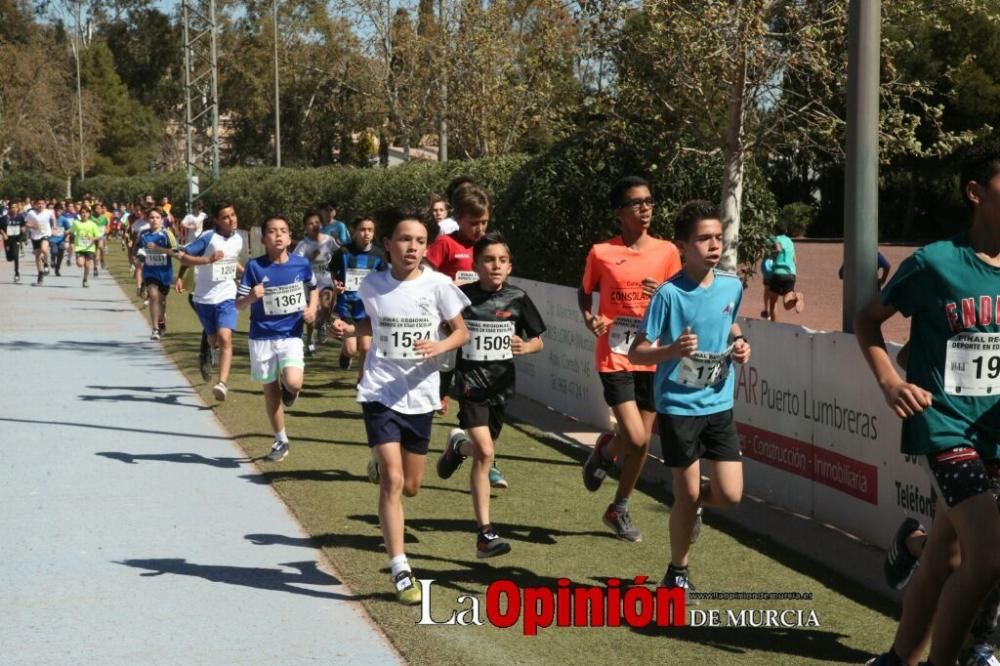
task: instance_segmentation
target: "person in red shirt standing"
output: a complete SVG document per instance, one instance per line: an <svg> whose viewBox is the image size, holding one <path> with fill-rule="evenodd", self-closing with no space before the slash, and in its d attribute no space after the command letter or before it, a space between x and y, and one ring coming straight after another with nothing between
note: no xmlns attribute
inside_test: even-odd
<svg viewBox="0 0 1000 666"><path fill-rule="evenodd" d="M475 270L473 258L473 247L485 234L490 218L490 201L488 195L474 183L468 182L460 185L452 194L451 205L454 217L458 224L458 230L448 235L439 235L426 251L425 262L435 270L451 278L457 286L479 281L479 276ZM440 383L441 411L446 414L448 409L447 396L452 383L456 356L454 352L443 358ZM494 463L490 471L490 483L493 488L507 488L509 484Z"/></svg>
<svg viewBox="0 0 1000 666"><path fill-rule="evenodd" d="M649 234L655 204L649 183L641 178L631 176L620 179L611 189L610 202L622 234L590 247L577 301L586 326L596 336L595 361L604 389L604 397L617 422L616 432L602 433L583 467L584 486L593 493L598 490L616 458L621 458L621 475L614 501L606 510L602 521L620 538L632 542L641 541L641 533L632 523L627 504L646 460L652 428L656 415L653 393L654 366L641 366L630 363L627 355L651 296L660 285L681 269L680 253L672 242L655 238ZM592 313L593 291L599 291L600 297L597 314Z"/></svg>

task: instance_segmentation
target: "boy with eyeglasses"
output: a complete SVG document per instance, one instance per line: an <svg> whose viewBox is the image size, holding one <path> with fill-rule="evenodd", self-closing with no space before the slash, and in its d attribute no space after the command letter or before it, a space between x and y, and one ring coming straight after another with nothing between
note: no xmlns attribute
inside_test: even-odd
<svg viewBox="0 0 1000 666"><path fill-rule="evenodd" d="M628 354L651 296L658 286L681 269L679 251L672 242L655 238L649 234L655 204L648 181L631 175L620 180L611 189L610 202L621 231L620 235L592 246L587 257L584 275L578 293L578 304L585 324L597 339L595 347L595 364L604 387L604 397L617 422L616 432L602 433L583 467L583 483L590 492L597 491L616 459L621 459L621 475L614 499L605 512L602 521L618 538L632 542L641 541L641 532L632 523L627 504L646 460L656 410L653 398L653 377L656 365L638 365L629 361ZM592 313L593 291L600 291L600 300L597 314Z"/></svg>

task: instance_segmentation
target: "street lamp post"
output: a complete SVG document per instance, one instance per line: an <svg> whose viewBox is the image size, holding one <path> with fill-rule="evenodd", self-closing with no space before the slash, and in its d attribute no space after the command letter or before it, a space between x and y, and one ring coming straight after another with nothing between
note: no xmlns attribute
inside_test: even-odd
<svg viewBox="0 0 1000 666"><path fill-rule="evenodd" d="M273 46L274 54L274 101L275 123L275 145L276 167L281 168L281 146L280 123L279 65L278 58L278 1L274 0L273 5L273 16L274 42Z"/></svg>
<svg viewBox="0 0 1000 666"><path fill-rule="evenodd" d="M846 170L843 323L843 331L854 332L853 322L856 315L877 292L878 214L879 103L880 45L880 0L851 0L849 7L848 46L849 50L847 98L847 165Z"/></svg>

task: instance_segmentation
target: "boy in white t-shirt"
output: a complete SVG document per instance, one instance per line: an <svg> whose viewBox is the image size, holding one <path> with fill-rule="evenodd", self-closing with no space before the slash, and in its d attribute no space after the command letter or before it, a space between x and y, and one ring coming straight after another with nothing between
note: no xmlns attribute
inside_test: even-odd
<svg viewBox="0 0 1000 666"><path fill-rule="evenodd" d="M204 222L206 215L203 202L199 200L194 203L194 212L188 214L181 220L180 231L182 239L182 243L188 243L192 242L202 234Z"/></svg>
<svg viewBox="0 0 1000 666"><path fill-rule="evenodd" d="M427 221L414 214L388 210L379 217L391 262L391 270L371 273L360 283L359 292L368 316L352 325L338 319L330 326L334 335L372 335L372 351L367 355L357 399L362 405L369 445L374 453L369 465L369 479L380 484L378 505L380 523L390 562L394 586L400 603L419 604L422 596L404 552L404 524L402 496L415 497L420 487L424 472L434 412L439 406L439 362L433 358L463 346L469 337L461 312L470 302L449 278L421 264L428 245ZM447 323L451 333L441 339L440 324Z"/></svg>

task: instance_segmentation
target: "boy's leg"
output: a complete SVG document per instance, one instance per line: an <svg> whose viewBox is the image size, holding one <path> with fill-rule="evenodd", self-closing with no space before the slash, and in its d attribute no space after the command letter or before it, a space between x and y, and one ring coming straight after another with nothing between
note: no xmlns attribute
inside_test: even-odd
<svg viewBox="0 0 1000 666"><path fill-rule="evenodd" d="M277 379L263 385L265 404L265 410L273 432L276 435L285 431L285 425L284 414L281 401L281 394Z"/></svg>
<svg viewBox="0 0 1000 666"><path fill-rule="evenodd" d="M404 513L402 503L402 496L405 479L401 446L399 442L387 442L373 447L373 452L379 464L379 491L378 510L380 525L387 552L390 559L404 554Z"/></svg>
<svg viewBox="0 0 1000 666"><path fill-rule="evenodd" d="M930 659L934 664L951 664L957 659L958 653L975 616L988 594L1000 580L1000 525L1000 517L992 493L987 491L959 503L949 511L949 517L957 535L962 556L960 565L944 584L938 602L940 611L936 616L933 630Z"/></svg>
<svg viewBox="0 0 1000 666"><path fill-rule="evenodd" d="M160 316L161 306L161 294L155 283L147 284L147 292L149 300L149 305L148 309L151 329L158 332L158 324Z"/></svg>
<svg viewBox="0 0 1000 666"><path fill-rule="evenodd" d="M690 548L692 531L701 494L700 460L696 459L685 466L672 468L674 504L671 509L669 520L671 562L672 567L681 568L687 567Z"/></svg>
<svg viewBox="0 0 1000 666"><path fill-rule="evenodd" d="M490 499L491 487L489 479L489 472L493 462L495 453L494 443L488 426L483 425L466 429L471 442L471 446L463 446L462 455L467 456L471 453L473 458L470 473L470 487L475 518L479 528L490 525Z"/></svg>
<svg viewBox="0 0 1000 666"><path fill-rule="evenodd" d="M741 501L743 489L743 476L742 463L737 461L719 461L711 460L710 465L710 481L702 486L701 493L701 505L719 509L724 509L732 507Z"/></svg>

